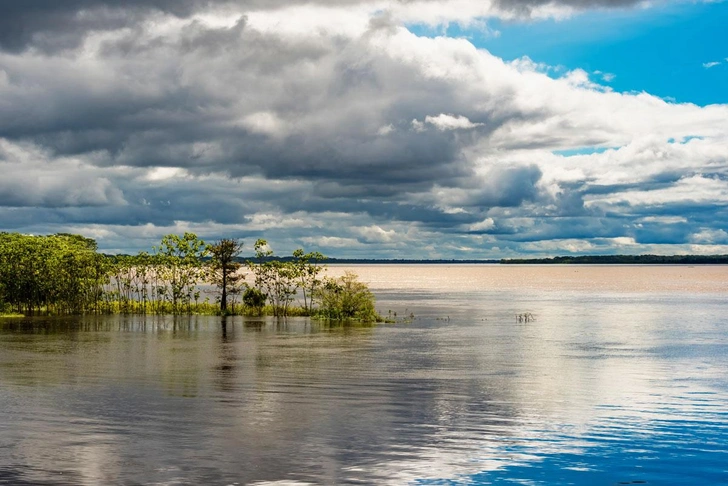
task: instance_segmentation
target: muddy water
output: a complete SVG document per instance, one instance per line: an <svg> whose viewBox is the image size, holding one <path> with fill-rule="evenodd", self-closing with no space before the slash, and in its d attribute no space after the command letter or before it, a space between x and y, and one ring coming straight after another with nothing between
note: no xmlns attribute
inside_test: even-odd
<svg viewBox="0 0 728 486"><path fill-rule="evenodd" d="M380 312L415 317L409 322L372 327L328 326L301 318L280 322L269 319L114 317L5 320L0 322L0 484L597 484L644 483L657 485L728 484L728 267L515 266L381 266L352 268L375 290ZM517 322L514 315L529 312L536 317L532 323ZM331 267L330 273L341 273L350 267Z"/></svg>

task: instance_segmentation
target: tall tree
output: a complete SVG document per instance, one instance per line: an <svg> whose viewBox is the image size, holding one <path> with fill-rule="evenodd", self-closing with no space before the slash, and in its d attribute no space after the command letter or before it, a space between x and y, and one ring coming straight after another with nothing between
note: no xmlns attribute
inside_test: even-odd
<svg viewBox="0 0 728 486"><path fill-rule="evenodd" d="M193 293L196 287L203 279L202 259L208 254L208 247L203 240L199 239L195 233L186 232L182 237L172 234L164 236L159 247L155 248L162 262L162 277L169 285L167 297L172 305L172 313L180 314L186 305L189 313Z"/></svg>
<svg viewBox="0 0 728 486"><path fill-rule="evenodd" d="M247 262L254 275L254 284L266 297L272 307L274 317L287 317L290 303L295 295L298 287L296 269L293 263L270 259L275 255L264 239L259 239L255 242L254 249L257 262Z"/></svg>
<svg viewBox="0 0 728 486"><path fill-rule="evenodd" d="M298 280L298 285L302 291L303 302L305 311L309 313L313 310L314 299L317 289L320 285L321 281L317 276L326 268L318 263L325 260L325 256L318 252L304 253L303 249L298 249L293 252L293 264L296 270L296 276Z"/></svg>
<svg viewBox="0 0 728 486"><path fill-rule="evenodd" d="M221 292L220 305L220 310L224 315L227 311L227 296L230 289L237 289L243 278L238 272L242 265L237 260L243 248L243 242L232 239L221 239L208 247L211 257L211 266L214 282Z"/></svg>

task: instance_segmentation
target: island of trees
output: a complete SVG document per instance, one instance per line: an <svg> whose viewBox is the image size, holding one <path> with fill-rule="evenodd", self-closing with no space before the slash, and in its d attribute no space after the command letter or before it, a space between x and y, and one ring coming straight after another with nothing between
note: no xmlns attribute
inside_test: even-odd
<svg viewBox="0 0 728 486"><path fill-rule="evenodd" d="M14 233L0 233L0 313L41 314L220 314L271 315L280 317L302 315L325 319L370 321L381 320L374 307L374 295L352 272L336 279L325 276L324 256L317 252L307 253L299 249L286 259L277 259L265 240L257 240L253 246L254 256L246 260L241 258L243 243L236 240L224 239L208 244L192 233L165 235L158 246L136 255L107 255L99 253L95 240L72 234L37 236Z"/></svg>

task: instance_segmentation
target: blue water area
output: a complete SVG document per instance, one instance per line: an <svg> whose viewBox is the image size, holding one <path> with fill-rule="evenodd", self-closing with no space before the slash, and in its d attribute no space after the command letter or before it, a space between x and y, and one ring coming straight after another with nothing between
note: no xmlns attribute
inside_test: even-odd
<svg viewBox="0 0 728 486"><path fill-rule="evenodd" d="M728 483L728 460L728 417L725 412L715 413L715 420L666 420L635 424L632 431L615 425L597 428L585 437L554 436L536 441L530 438L528 446L503 446L504 455L518 458L498 469L447 479L419 479L416 484L435 485L472 484L477 485L505 484L614 485L640 484L661 485L719 485ZM550 453L556 445L571 451Z"/></svg>

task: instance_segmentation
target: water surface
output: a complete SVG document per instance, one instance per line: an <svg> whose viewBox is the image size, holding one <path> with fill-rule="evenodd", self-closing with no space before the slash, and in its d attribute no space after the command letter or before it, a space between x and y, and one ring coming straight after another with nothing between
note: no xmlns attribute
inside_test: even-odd
<svg viewBox="0 0 728 486"><path fill-rule="evenodd" d="M354 267L377 294L379 311L416 316L411 322L371 327L327 326L301 318L287 320L201 317L97 317L0 321L0 484L488 484L727 484L728 476L728 267L534 266L379 266ZM518 323L515 314L533 312L536 322ZM332 267L329 273L340 274L350 267Z"/></svg>

